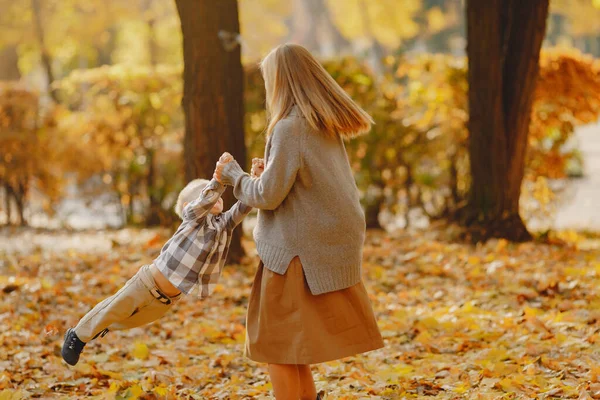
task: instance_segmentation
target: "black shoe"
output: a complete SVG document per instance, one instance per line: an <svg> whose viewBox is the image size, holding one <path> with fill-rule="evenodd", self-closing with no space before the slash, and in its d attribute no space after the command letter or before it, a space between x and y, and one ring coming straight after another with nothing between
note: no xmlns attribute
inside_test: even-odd
<svg viewBox="0 0 600 400"><path fill-rule="evenodd" d="M61 353L63 358L68 364L72 366L76 365L79 360L80 354L85 346L86 344L79 339L73 329L69 328L66 333Z"/></svg>

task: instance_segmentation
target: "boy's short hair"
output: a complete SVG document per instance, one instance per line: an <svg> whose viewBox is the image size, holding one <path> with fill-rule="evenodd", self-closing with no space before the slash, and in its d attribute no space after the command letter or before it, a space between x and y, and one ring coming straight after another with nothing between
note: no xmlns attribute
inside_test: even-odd
<svg viewBox="0 0 600 400"><path fill-rule="evenodd" d="M193 201L200 196L203 190L209 182L208 180L204 179L194 179L187 184L181 191L178 196L177 201L175 207L175 211L178 216L183 219L182 212L183 214L183 208L185 203L189 203Z"/></svg>

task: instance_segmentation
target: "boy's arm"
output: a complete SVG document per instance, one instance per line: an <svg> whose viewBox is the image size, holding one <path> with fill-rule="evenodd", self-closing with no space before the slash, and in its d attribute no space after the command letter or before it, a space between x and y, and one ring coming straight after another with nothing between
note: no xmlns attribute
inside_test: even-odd
<svg viewBox="0 0 600 400"><path fill-rule="evenodd" d="M225 214L226 224L229 229L233 229L242 222L243 219L249 214L252 209L253 208L247 205L238 200Z"/></svg>
<svg viewBox="0 0 600 400"><path fill-rule="evenodd" d="M208 214L208 213L216 203L225 190L226 187L213 178L203 190L200 196L195 200L189 203L183 210L183 219L194 220L201 218Z"/></svg>

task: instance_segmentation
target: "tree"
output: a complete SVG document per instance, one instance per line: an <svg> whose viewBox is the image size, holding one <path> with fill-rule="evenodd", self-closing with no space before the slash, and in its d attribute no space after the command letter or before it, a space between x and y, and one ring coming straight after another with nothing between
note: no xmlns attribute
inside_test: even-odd
<svg viewBox="0 0 600 400"><path fill-rule="evenodd" d="M33 16L34 28L40 49L42 63L46 72L48 88L49 94L54 101L57 101L57 96L51 85L54 83L54 74L52 68L52 60L45 41L45 37L42 22L41 9L40 0L31 0L31 7Z"/></svg>
<svg viewBox="0 0 600 400"><path fill-rule="evenodd" d="M15 45L9 45L0 50L0 80L19 80L21 77L20 71L18 67L18 56L17 49Z"/></svg>
<svg viewBox="0 0 600 400"><path fill-rule="evenodd" d="M530 119L536 81L538 75L540 50L545 31L549 0L518 1L514 0L492 0L488 1L468 0L466 8L467 19L469 103L470 115L468 124L469 132L469 151L472 181L468 203L461 213L461 223L473 228L477 240L492 237L502 237L517 241L523 241L531 238L519 214L519 201L524 173Z"/></svg>
<svg viewBox="0 0 600 400"><path fill-rule="evenodd" d="M291 40L304 46L311 51L318 52L322 54L333 54L341 52L350 47L350 43L340 32L333 22L325 0L293 0L292 31Z"/></svg>
<svg viewBox="0 0 600 400"><path fill-rule="evenodd" d="M405 41L414 37L419 33L419 26L415 20L421 9L421 0L386 0L370 1L354 0L341 2L336 0L327 0L332 21L344 37L351 41L366 38L372 41L374 39L384 47L393 49L398 47ZM369 33L365 28L365 17L370 21L371 28Z"/></svg>
<svg viewBox="0 0 600 400"><path fill-rule="evenodd" d="M68 137L57 128L58 121L62 119L57 112L56 108L51 106L42 107L37 92L24 88L18 81L0 82L0 155L0 186L4 187L7 224L11 224L10 211L13 203L18 225L28 225L25 216L30 189L35 188L37 192L44 195L46 201L42 203L43 210L51 213L50 204L57 199L66 180L64 175L70 160L81 163L81 159L74 160L76 156L81 157L81 153L72 147Z"/></svg>
<svg viewBox="0 0 600 400"><path fill-rule="evenodd" d="M180 107L181 99L181 68L158 65L136 67L120 65L73 71L69 76L58 81L56 86L64 96L63 104L73 111L70 119L75 119L76 123L67 124L69 118L61 118L61 125L89 147L95 149L95 163L89 163L98 166L95 172L106 176L106 183L110 184L122 207L124 223L139 221L133 211L142 207L145 211L145 222L149 225L169 223L171 213L162 208L166 195L181 185L183 179L176 179L184 162L178 162L179 154L173 161L172 143L181 142L184 136L180 134L183 117ZM178 172L174 175L167 172L173 168Z"/></svg>
<svg viewBox="0 0 600 400"><path fill-rule="evenodd" d="M600 17L600 1L596 0L580 0L576 1L560 0L552 0L550 7L550 11L552 18L551 31L549 37L553 43L558 44L567 41L572 41L574 46L586 53L592 54L595 56L600 56L600 35L598 32L598 20Z"/></svg>
<svg viewBox="0 0 600 400"><path fill-rule="evenodd" d="M183 40L184 68L184 87L182 103L185 115L185 137L184 141L185 175L187 181L200 177L211 178L219 155L226 151L230 152L243 166L246 162L246 150L244 141L243 74L238 36L240 31L239 25L237 0L175 0L180 17ZM243 254L241 243L241 229L237 229L234 234L230 254L233 259L239 259ZM229 190L224 198L226 205L231 205L233 198Z"/></svg>

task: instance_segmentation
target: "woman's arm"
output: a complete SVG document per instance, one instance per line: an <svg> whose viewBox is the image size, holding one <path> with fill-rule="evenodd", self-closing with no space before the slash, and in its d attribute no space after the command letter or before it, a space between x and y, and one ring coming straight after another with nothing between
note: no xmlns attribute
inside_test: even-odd
<svg viewBox="0 0 600 400"><path fill-rule="evenodd" d="M276 126L270 140L271 144L266 167L260 178L252 178L242 170L237 162L232 161L222 166L220 173L221 182L234 186L234 195L246 205L266 210L273 210L277 208L289 193L295 181L300 165L301 152L300 145L300 137L292 128L292 121L281 120Z"/></svg>

